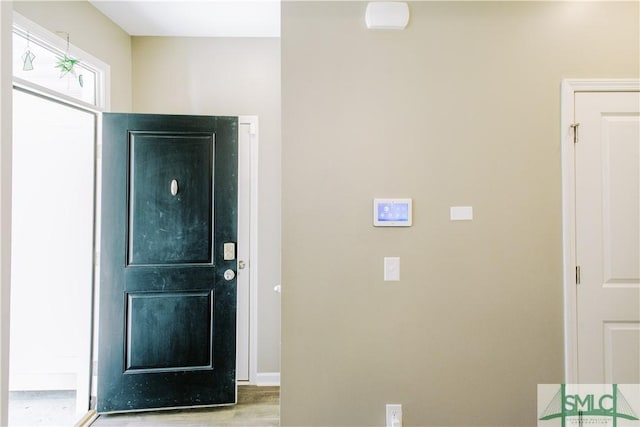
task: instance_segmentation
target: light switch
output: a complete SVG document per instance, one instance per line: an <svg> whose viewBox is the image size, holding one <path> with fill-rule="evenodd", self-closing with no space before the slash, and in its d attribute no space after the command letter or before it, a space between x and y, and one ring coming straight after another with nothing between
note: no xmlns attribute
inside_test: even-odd
<svg viewBox="0 0 640 427"><path fill-rule="evenodd" d="M384 257L384 281L400 281L400 257Z"/></svg>
<svg viewBox="0 0 640 427"><path fill-rule="evenodd" d="M473 208L470 206L460 206L456 207L450 207L450 221L473 220Z"/></svg>

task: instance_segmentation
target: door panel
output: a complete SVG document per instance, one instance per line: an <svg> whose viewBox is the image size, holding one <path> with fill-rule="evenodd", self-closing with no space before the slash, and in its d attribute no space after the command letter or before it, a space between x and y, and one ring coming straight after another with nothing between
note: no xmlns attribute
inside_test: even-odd
<svg viewBox="0 0 640 427"><path fill-rule="evenodd" d="M625 383L640 384L640 322L604 322L604 364L605 370L604 374L605 382L618 384Z"/></svg>
<svg viewBox="0 0 640 427"><path fill-rule="evenodd" d="M603 199L604 281L607 285L619 285L626 284L638 286L640 275L640 204L637 197L640 193L640 122L638 117L619 114L604 115L601 120L602 132Z"/></svg>
<svg viewBox="0 0 640 427"><path fill-rule="evenodd" d="M235 402L236 281L223 279L225 270L236 271L236 260L223 258L223 243L237 241L237 117L166 116L129 114L105 114L103 118L103 153L102 248L99 351L98 412L111 412L231 404Z"/></svg>
<svg viewBox="0 0 640 427"><path fill-rule="evenodd" d="M575 120L579 125L579 140L575 147L576 193L576 255L582 281L577 287L578 351L578 382L583 383L640 383L640 375L640 254L640 94L636 92L600 93L589 92L575 94Z"/></svg>
<svg viewBox="0 0 640 427"><path fill-rule="evenodd" d="M198 292L184 293L165 292L161 293L127 293L127 308L126 329L127 333L125 373L144 370L151 372L188 369L212 369L212 333L211 322L213 318L212 305L213 298L211 292ZM172 313L171 317L165 314Z"/></svg>
<svg viewBox="0 0 640 427"><path fill-rule="evenodd" d="M178 264L211 263L212 259L212 190L213 134L194 134L131 132L129 146L129 192L130 196L129 213L129 249L128 260L130 265L177 263Z"/></svg>

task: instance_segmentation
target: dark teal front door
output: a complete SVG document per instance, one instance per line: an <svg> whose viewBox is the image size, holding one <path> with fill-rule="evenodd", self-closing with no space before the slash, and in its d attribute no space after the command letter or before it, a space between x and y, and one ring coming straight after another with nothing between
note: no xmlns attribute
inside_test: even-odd
<svg viewBox="0 0 640 427"><path fill-rule="evenodd" d="M237 238L237 148L238 122L236 117L179 116L105 113L103 117L101 251L98 380L97 409L99 413L204 406L235 403L236 272L235 245Z"/></svg>

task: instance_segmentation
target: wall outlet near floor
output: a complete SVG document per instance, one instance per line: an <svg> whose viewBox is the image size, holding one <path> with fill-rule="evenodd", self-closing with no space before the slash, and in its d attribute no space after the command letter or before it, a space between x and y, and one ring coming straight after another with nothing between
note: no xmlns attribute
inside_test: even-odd
<svg viewBox="0 0 640 427"><path fill-rule="evenodd" d="M402 427L402 404L386 404L386 427Z"/></svg>

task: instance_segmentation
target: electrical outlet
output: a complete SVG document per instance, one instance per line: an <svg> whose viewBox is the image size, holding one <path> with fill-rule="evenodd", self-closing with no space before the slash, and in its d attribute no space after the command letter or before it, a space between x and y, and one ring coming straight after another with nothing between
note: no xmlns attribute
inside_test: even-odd
<svg viewBox="0 0 640 427"><path fill-rule="evenodd" d="M402 427L402 404L386 404L386 427Z"/></svg>

